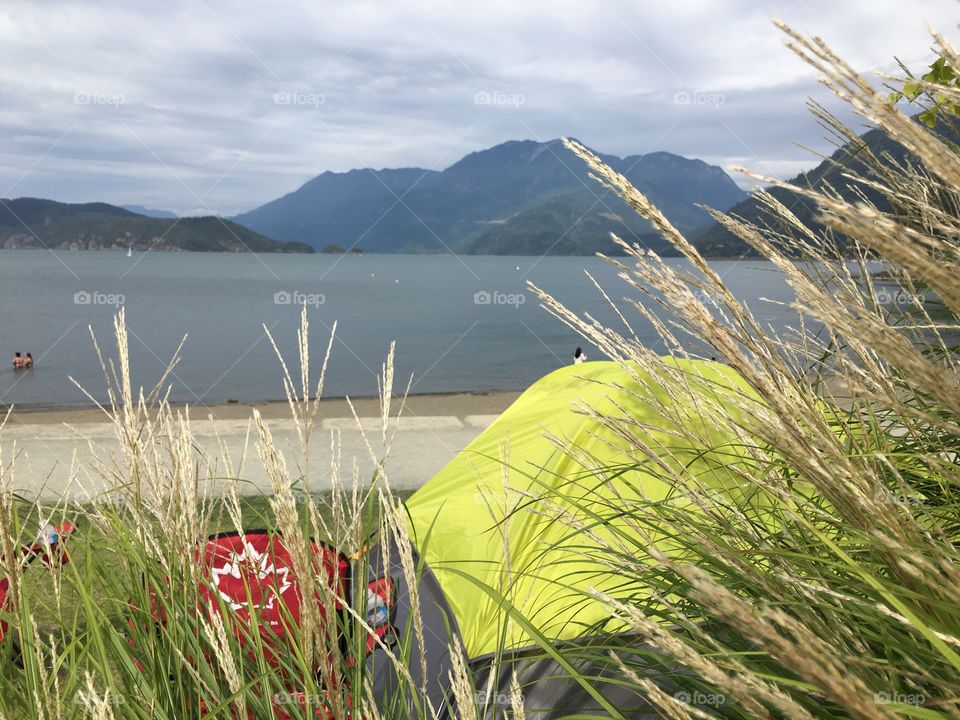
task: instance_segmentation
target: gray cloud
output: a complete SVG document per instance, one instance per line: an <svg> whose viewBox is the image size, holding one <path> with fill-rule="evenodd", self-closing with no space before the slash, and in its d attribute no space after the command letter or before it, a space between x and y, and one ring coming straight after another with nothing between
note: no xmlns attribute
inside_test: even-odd
<svg viewBox="0 0 960 720"><path fill-rule="evenodd" d="M788 52L768 16L779 16L801 30L818 32L854 65L868 71L893 69L893 54L920 68L930 58L927 23L951 35L957 18L954 0L865 2L704 0L657 4L622 1L445 3L423 0L335 3L282 2L253 4L237 0L173 0L169 3L8 1L0 12L0 196L36 195L69 201L102 200L169 208L179 212L237 213L289 191L323 170L414 165L442 169L466 153L510 139L573 135L599 150L622 155L668 150L723 165L746 165L785 178L816 161L794 142L826 151L818 126L803 108L809 95L842 112L817 82L814 71Z"/></svg>

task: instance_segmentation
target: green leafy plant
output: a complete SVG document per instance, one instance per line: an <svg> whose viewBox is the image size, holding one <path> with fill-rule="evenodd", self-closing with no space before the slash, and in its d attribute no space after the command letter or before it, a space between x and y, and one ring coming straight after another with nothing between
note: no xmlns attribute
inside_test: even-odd
<svg viewBox="0 0 960 720"><path fill-rule="evenodd" d="M921 76L920 81L910 80L904 82L901 90L890 92L889 100L895 104L904 98L911 102L917 102L922 98L928 101L927 106L918 116L930 129L935 127L942 112L954 116L960 115L960 103L957 99L957 93L960 89L960 77L954 67L949 64L947 58L940 56L932 63L928 72Z"/></svg>

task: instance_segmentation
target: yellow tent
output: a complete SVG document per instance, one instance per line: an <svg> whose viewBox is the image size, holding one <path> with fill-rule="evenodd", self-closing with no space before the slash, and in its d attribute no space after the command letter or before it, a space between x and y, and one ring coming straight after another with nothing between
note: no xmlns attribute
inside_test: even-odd
<svg viewBox="0 0 960 720"><path fill-rule="evenodd" d="M468 658L475 658L500 649L535 645L531 627L551 641L577 639L607 620L606 630L614 630L606 607L589 596L592 589L619 595L650 596L647 588L633 586L611 566L605 545L635 557L648 557L641 549L651 540L670 551L669 537L656 531L655 518L646 527L649 537L616 512L631 502L693 503L690 491L679 491L670 477L680 469L700 493L717 493L746 512L762 513L769 501L747 492L741 476L750 461L738 432L703 416L703 408L712 403L732 408L734 396L754 396L742 379L731 368L715 362L668 360L673 380L662 385L637 368L610 362L592 362L557 369L531 386L506 411L407 502L416 547L436 577L458 623ZM529 622L506 621L508 605ZM603 422L601 416L621 419L615 423ZM577 451L560 449L564 443Z"/></svg>

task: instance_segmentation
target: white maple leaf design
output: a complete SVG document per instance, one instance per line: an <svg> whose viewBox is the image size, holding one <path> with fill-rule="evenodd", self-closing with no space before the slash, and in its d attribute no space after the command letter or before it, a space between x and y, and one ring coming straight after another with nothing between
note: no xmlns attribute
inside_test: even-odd
<svg viewBox="0 0 960 720"><path fill-rule="evenodd" d="M277 596L282 595L294 584L289 577L290 570L286 567L277 567L268 552L261 553L248 542L244 540L244 546L240 555L231 550L222 567L211 567L212 577L211 585L232 610L238 610L247 607L246 597L242 603L220 588L220 579L225 576L241 579L241 570L246 569L250 580L261 581L260 588L264 587L262 581L272 577L274 581L269 589L276 588L277 592L269 592L261 593L261 603L250 601L254 610L273 610ZM268 597L267 603L263 603L262 599L265 593Z"/></svg>

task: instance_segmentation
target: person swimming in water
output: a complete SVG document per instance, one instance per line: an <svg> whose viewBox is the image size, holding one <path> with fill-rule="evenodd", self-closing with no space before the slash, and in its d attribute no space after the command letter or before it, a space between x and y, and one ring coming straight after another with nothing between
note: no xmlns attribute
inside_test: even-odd
<svg viewBox="0 0 960 720"><path fill-rule="evenodd" d="M33 363L34 363L32 355L30 352L27 352L24 361L24 367L29 369L33 367Z"/></svg>
<svg viewBox="0 0 960 720"><path fill-rule="evenodd" d="M581 364L586 361L587 357L582 351L581 347L577 347L574 356L574 361L573 359L574 364Z"/></svg>
<svg viewBox="0 0 960 720"><path fill-rule="evenodd" d="M14 369L20 369L24 368L25 361L20 352L16 352L12 361L12 365Z"/></svg>

